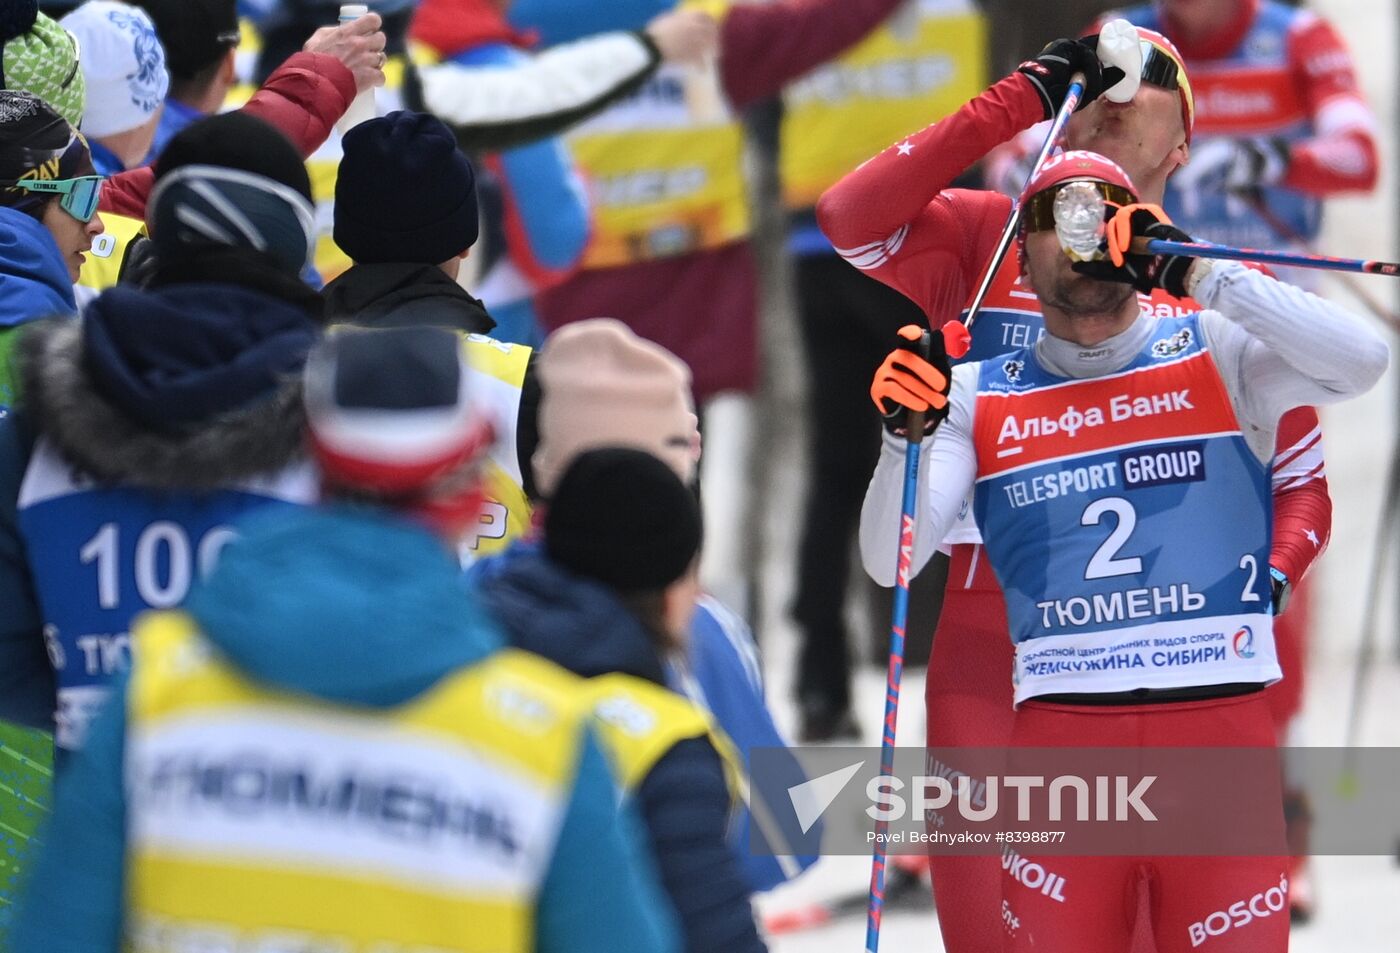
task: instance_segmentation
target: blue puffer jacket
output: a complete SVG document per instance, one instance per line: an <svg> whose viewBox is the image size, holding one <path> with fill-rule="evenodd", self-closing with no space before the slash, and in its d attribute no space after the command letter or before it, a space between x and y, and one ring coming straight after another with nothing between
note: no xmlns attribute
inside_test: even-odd
<svg viewBox="0 0 1400 953"><path fill-rule="evenodd" d="M77 310L72 283L61 252L47 228L32 216L8 207L0 207L0 408L7 408L13 404L15 398L9 360L15 329L23 324L49 317L74 314Z"/></svg>
<svg viewBox="0 0 1400 953"><path fill-rule="evenodd" d="M676 745L660 759L632 794L647 828L664 885L678 914L687 953L746 953L765 949L755 927L745 877L728 842L729 795L720 758L707 739L690 739ZM476 577L483 601L505 628L513 644L548 658L584 677L617 672L665 685L663 662L645 628L605 586L575 575L552 562L537 546L526 546Z"/></svg>
<svg viewBox="0 0 1400 953"><path fill-rule="evenodd" d="M456 562L438 540L413 524L363 511L307 509L249 520L243 537L227 547L214 574L190 595L186 608L230 662L264 684L356 706L392 707L416 697L451 671L483 660L501 647L503 639L462 583ZM123 782L126 681L121 682L117 700L95 725L87 743L58 783L57 802L46 844L13 940L14 948L40 953L114 953L121 947L126 815ZM675 950L675 935L650 860L637 837L634 819L616 814L616 791L603 756L590 736L584 747L573 794L537 905L536 950L554 953Z"/></svg>

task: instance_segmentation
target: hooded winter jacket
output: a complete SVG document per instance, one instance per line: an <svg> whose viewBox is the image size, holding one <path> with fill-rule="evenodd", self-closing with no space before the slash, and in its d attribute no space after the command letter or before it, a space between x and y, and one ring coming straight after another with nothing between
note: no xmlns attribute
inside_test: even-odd
<svg viewBox="0 0 1400 953"><path fill-rule="evenodd" d="M687 953L763 951L753 918L748 887L738 860L726 842L731 803L722 761L710 739L702 735L681 740L667 750L629 792L643 818L662 882L679 917ZM667 684L663 662L646 627L605 586L566 571L536 547L527 547L491 566L477 580L483 601L504 626L513 645L541 655L588 679L623 674L657 687Z"/></svg>
<svg viewBox="0 0 1400 953"><path fill-rule="evenodd" d="M220 668L249 680L258 692L280 692L282 707L304 698L306 718L345 720L337 744L366 736L367 715L389 733L396 731L396 709L418 700L465 670L499 660L504 640L463 585L453 555L428 531L378 510L306 509L248 520L245 537L229 547L216 572L194 588L184 608L218 656ZM139 657L131 683L122 675L115 699L94 728L91 741L60 780L54 820L15 934L16 948L41 953L115 952L132 920L128 886L143 852L142 829L129 823L135 805L128 801L126 761L142 712L126 689L141 678ZM532 908L532 949L552 953L609 953L620 950L673 952L675 933L629 812L617 813L615 786L590 731L580 732L578 766L566 785L558 835L542 866ZM346 859L343 891L363 890L385 850L402 866L411 844L393 853L402 828L394 825L377 842L374 829L321 824L298 815L284 821L302 836L288 841L287 852L326 851ZM235 911L252 944L260 929L288 928L319 920L316 899L286 899L294 923L258 922L258 904L214 903L220 912ZM428 895L421 905L406 904L391 920L405 940L442 926L424 921L444 902ZM277 759L296 749L279 737L246 736L247 757ZM170 897L162 902L176 924L193 914ZM479 771L485 771L491 746L483 741ZM206 860L217 868L225 862L212 850ZM492 728L472 725L461 731L488 733ZM335 872L315 870L314 876L335 878ZM507 701L530 702L520 691ZM279 877L295 865L277 866ZM398 793L411 794L410 779ZM369 902L366 922L377 912Z"/></svg>
<svg viewBox="0 0 1400 953"><path fill-rule="evenodd" d="M0 421L0 597L7 609L0 623L0 718L54 730L60 748L78 747L86 724L106 695L111 676L125 670L129 660L128 625L138 611L179 605L195 580L214 566L239 517L254 509L311 502L318 490L314 473L303 457L299 368L320 330L317 318L298 306L233 285L181 284L149 290L115 287L92 301L81 319L43 322L26 331L17 356L25 393L18 413ZM43 697L40 687L57 679L57 693Z"/></svg>

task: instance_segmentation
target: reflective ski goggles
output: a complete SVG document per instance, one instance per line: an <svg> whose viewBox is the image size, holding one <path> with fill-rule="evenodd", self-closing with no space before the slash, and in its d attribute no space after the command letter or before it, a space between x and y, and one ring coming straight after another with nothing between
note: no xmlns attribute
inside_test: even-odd
<svg viewBox="0 0 1400 953"><path fill-rule="evenodd" d="M65 179L24 179L0 182L0 186L34 193L60 196L60 205L70 216L83 223L89 223L98 210L104 176L88 175Z"/></svg>
<svg viewBox="0 0 1400 953"><path fill-rule="evenodd" d="M1148 40L1142 38L1140 45L1142 56L1141 80L1155 86L1168 90L1178 90L1181 84L1181 69L1176 60L1165 51Z"/></svg>
<svg viewBox="0 0 1400 953"><path fill-rule="evenodd" d="M1022 209L1022 223L1027 233L1056 229L1055 208L1055 199L1061 189L1071 184L1084 183L1091 185L1098 191L1108 205L1119 207L1135 203L1137 199L1127 189L1111 183L1081 179L1074 179L1043 190L1026 201Z"/></svg>

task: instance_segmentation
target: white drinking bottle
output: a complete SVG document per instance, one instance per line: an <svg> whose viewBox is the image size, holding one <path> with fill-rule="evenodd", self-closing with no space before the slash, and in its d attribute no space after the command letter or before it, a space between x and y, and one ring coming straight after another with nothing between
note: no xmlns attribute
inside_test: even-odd
<svg viewBox="0 0 1400 953"><path fill-rule="evenodd" d="M355 126L379 115L373 86L357 94L342 117L335 125L342 135ZM369 10L367 4L345 4L340 7L339 18L340 23L350 22L368 14Z"/></svg>

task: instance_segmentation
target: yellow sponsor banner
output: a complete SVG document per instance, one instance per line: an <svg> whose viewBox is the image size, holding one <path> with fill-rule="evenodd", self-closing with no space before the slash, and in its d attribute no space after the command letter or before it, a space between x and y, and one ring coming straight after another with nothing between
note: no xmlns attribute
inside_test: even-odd
<svg viewBox="0 0 1400 953"><path fill-rule="evenodd" d="M924 0L907 15L898 15L843 56L791 83L784 93L785 114L782 127L780 167L785 203L792 209L810 208L826 189L863 162L900 139L953 112L985 86L986 20L965 4Z"/></svg>
<svg viewBox="0 0 1400 953"><path fill-rule="evenodd" d="M737 122L713 126L673 128L640 128L580 134L569 142L573 153L588 179L595 215L595 232L584 259L584 268L613 267L717 247L747 237L751 226L742 166L743 135Z"/></svg>

